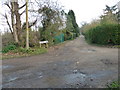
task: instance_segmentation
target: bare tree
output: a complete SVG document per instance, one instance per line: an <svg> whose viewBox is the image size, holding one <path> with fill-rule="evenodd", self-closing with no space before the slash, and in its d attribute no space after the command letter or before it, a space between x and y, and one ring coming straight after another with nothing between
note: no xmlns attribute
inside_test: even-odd
<svg viewBox="0 0 120 90"><path fill-rule="evenodd" d="M1 14L6 20L6 22L12 35L13 35L13 33L10 23L9 23L7 14L5 13L6 14ZM13 36L13 38L14 38L14 37Z"/></svg>
<svg viewBox="0 0 120 90"><path fill-rule="evenodd" d="M22 30L21 25L21 20L20 16L24 13L20 14L19 11L19 10L23 8L26 4L22 5L24 6L19 7L19 5L17 1L18 0L4 3L9 9L10 10L11 18L11 23L12 27L11 27L7 17L7 14L5 14L5 17L7 21L7 23L11 32L13 31L13 34L12 32L15 42L18 43L19 43L20 39L20 32L22 31L21 28Z"/></svg>
<svg viewBox="0 0 120 90"><path fill-rule="evenodd" d="M24 4L20 6L19 2L17 1L19 0L11 0L11 2L5 2L4 5L6 5L8 8L10 12L10 13L6 13L5 13L4 17L6 20L6 22L9 27L9 29L14 38L15 42L19 44L21 42L22 32L22 21L20 21L24 19L21 19L21 17L26 11L24 7L26 6L26 2L24 2ZM31 27L36 24L37 20L36 20L32 22L31 22L28 27L30 28ZM10 14L11 18L11 24L8 20L8 15ZM20 9L22 11L20 14Z"/></svg>
<svg viewBox="0 0 120 90"><path fill-rule="evenodd" d="M14 38L14 41L19 44L20 42L21 44L22 38L21 38L23 35L23 30L22 26L25 21L24 20L22 17L26 11L24 7L26 6L26 2L25 1L23 2L18 2L18 0L8 0L13 2L7 2L3 4L6 5L8 8L9 10L9 14L7 11L4 15L5 20L6 18L6 22L9 27L9 29ZM28 28L30 28L36 24L37 28L39 25L40 27L41 21L45 20L43 13L44 12L39 13L38 11L43 9L45 5L50 9L53 11L55 11L56 14L55 15L56 18L58 14L59 17L60 11L62 11L62 6L60 6L57 2L53 2L50 0L36 0L32 2L32 0L29 0L29 7L28 11L29 11L28 13L30 17L28 20L33 20L32 21L31 23L28 21ZM57 19L53 18L52 18L51 22L53 23L57 23L56 22L60 23L60 16L58 21ZM8 18L9 17L11 18ZM9 22L10 21L12 22ZM37 22L38 21L40 22Z"/></svg>
<svg viewBox="0 0 120 90"><path fill-rule="evenodd" d="M11 9L10 7L11 13L11 23L12 25L14 38L16 43L18 43L19 42L18 37L16 26L15 21L15 17L14 19L15 15L14 11L15 12L14 2L11 2ZM7 4L6 3L6 5L7 5Z"/></svg>

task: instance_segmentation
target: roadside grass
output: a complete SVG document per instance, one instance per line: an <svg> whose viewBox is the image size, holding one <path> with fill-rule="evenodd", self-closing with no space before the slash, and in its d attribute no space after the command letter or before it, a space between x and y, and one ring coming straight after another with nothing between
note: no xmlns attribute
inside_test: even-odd
<svg viewBox="0 0 120 90"><path fill-rule="evenodd" d="M112 84L107 85L107 90L120 90L120 82L119 81L115 81L111 83Z"/></svg>
<svg viewBox="0 0 120 90"><path fill-rule="evenodd" d="M16 49L13 50L10 50L8 51L8 49L7 50L5 50L7 53L1 53L0 56L3 56L1 57L2 60L5 60L5 59L12 59L12 58L21 58L21 57L28 57L28 56L40 55L41 54L47 53L48 51L52 51L49 49L58 47L58 48L64 46L66 43L68 43L69 41L72 41L72 40L68 40L61 43L59 43L49 47L49 48L44 48L42 47L41 49L40 47L34 47L34 48L31 48L28 50L26 49L21 47L17 47ZM8 51L8 52L7 51Z"/></svg>
<svg viewBox="0 0 120 90"><path fill-rule="evenodd" d="M54 48L64 46L64 44L65 44L70 41L71 41L73 40L68 40L61 43L57 44L56 44L48 48L45 48L41 47L43 48L37 47L31 48L27 50L27 49L20 47L18 47L12 50L13 49L7 50L9 49L5 50L7 49L3 50L5 51L5 53L1 53L1 57L2 55L1 59L3 60L7 59L18 58L30 56L38 55L46 53L52 48ZM6 54L6 52L7 52L7 53Z"/></svg>
<svg viewBox="0 0 120 90"><path fill-rule="evenodd" d="M23 57L37 55L42 54L47 52L47 49L46 48L42 48L38 47L28 49L28 50L24 48L20 47L18 48L17 48L14 50L10 50L10 51L6 53L2 53L2 60L6 59L15 58Z"/></svg>

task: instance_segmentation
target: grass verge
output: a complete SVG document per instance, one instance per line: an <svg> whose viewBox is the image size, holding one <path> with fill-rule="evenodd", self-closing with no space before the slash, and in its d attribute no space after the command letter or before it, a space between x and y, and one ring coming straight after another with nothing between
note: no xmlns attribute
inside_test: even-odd
<svg viewBox="0 0 120 90"><path fill-rule="evenodd" d="M2 60L5 60L5 59L11 59L11 58L21 58L21 57L34 56L34 55L40 55L40 54L43 54L49 51L51 51L53 49L54 50L54 48L56 49L56 48L59 48L65 45L66 43L68 43L69 41L72 41L72 40L68 40L58 44L56 44L52 46L47 49L46 48L40 48L41 47L31 48L27 50L27 49L21 47L18 47L18 48L16 47L16 49L13 50L13 49L10 48L10 50L7 49L7 50L6 49L4 51L6 51L5 53L2 53ZM7 52L7 53L6 53Z"/></svg>
<svg viewBox="0 0 120 90"><path fill-rule="evenodd" d="M12 50L7 53L2 53L2 60L6 59L15 58L23 57L37 55L42 54L47 52L47 49L45 48L35 47L37 48L31 48L27 50L27 49L20 47L18 48L17 48L14 50Z"/></svg>
<svg viewBox="0 0 120 90"><path fill-rule="evenodd" d="M120 90L120 82L116 81L115 81L110 84L106 86L108 87L107 90Z"/></svg>

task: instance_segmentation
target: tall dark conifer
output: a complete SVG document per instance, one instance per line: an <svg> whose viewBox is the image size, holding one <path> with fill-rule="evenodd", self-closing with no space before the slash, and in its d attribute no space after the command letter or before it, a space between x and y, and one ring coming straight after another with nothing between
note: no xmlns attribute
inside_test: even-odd
<svg viewBox="0 0 120 90"><path fill-rule="evenodd" d="M73 32L76 33L77 38L79 35L79 29L78 25L76 21L75 15L73 10L69 10L68 14L72 21L73 26L75 31Z"/></svg>

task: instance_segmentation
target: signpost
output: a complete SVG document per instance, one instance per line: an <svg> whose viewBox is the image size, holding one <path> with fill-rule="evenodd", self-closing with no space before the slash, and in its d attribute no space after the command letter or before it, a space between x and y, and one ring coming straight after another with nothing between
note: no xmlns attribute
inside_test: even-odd
<svg viewBox="0 0 120 90"><path fill-rule="evenodd" d="M42 44L46 44L47 49L48 47L48 41L41 41L39 42L40 46L40 48Z"/></svg>

